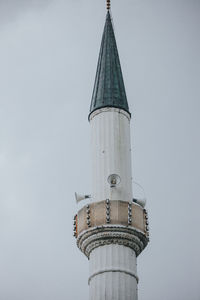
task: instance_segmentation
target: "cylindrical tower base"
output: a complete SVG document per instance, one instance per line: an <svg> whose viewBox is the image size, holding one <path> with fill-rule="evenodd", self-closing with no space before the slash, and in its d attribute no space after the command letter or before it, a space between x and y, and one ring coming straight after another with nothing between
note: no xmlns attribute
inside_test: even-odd
<svg viewBox="0 0 200 300"><path fill-rule="evenodd" d="M89 300L137 300L137 285L138 279L137 275L136 258L135 252L130 248L122 245L114 244L110 244L112 245L107 245L96 248L91 252L89 260L90 266L89 289L90 296Z"/></svg>

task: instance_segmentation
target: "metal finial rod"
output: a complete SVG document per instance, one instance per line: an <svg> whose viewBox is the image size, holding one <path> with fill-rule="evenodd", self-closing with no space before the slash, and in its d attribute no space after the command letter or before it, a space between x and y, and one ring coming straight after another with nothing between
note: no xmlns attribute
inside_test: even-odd
<svg viewBox="0 0 200 300"><path fill-rule="evenodd" d="M107 10L110 10L110 0L107 0Z"/></svg>

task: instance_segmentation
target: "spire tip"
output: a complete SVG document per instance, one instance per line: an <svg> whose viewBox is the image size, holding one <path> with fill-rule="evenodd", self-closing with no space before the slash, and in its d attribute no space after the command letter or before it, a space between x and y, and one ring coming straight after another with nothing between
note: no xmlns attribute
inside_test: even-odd
<svg viewBox="0 0 200 300"><path fill-rule="evenodd" d="M111 4L110 6L110 0L107 0L107 9L109 12L110 9Z"/></svg>

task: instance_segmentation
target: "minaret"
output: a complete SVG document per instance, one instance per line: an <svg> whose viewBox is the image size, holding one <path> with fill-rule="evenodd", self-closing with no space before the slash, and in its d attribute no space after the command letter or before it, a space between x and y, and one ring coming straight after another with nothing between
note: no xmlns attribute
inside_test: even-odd
<svg viewBox="0 0 200 300"><path fill-rule="evenodd" d="M107 1L107 14L100 51L92 99L90 108L89 119L91 131L92 173L93 185L91 196L76 196L78 202L84 198L91 198L83 208L79 210L74 219L74 234L77 240L77 245L89 260L89 280L88 278L90 300L138 300L137 289L138 279L136 258L148 244L148 225L147 214L142 201L135 199L132 189L130 126L131 115L129 111L117 47L110 12L110 1Z"/></svg>

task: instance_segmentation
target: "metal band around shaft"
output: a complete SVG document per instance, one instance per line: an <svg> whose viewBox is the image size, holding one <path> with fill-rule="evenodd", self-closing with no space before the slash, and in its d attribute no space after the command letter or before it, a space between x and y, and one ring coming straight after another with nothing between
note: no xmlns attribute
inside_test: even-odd
<svg viewBox="0 0 200 300"><path fill-rule="evenodd" d="M88 280L88 284L90 284L90 281L95 277L101 274L113 272L116 272L125 273L125 274L135 278L138 284L139 280L138 276L134 273L126 270L114 269L106 269L95 273L90 276Z"/></svg>

